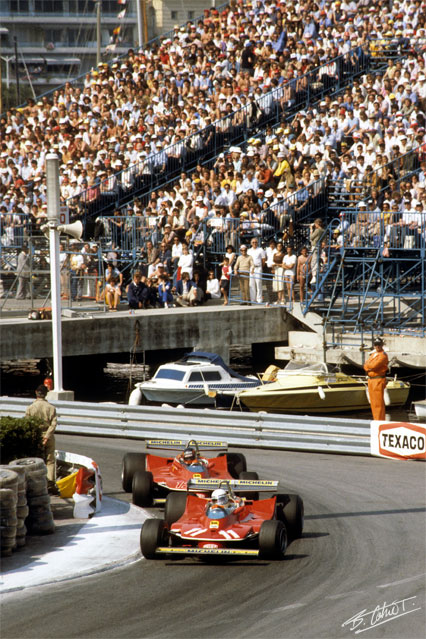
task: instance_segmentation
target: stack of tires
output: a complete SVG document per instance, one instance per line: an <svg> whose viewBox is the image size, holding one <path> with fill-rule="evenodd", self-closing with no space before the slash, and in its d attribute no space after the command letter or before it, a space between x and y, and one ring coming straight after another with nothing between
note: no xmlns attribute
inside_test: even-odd
<svg viewBox="0 0 426 639"><path fill-rule="evenodd" d="M12 461L13 465L24 469L26 477L28 513L25 524L30 534L40 535L53 533L55 529L50 502L50 497L48 493L47 472L47 467L42 459L33 457L35 458L24 458Z"/></svg>
<svg viewBox="0 0 426 639"><path fill-rule="evenodd" d="M16 512L16 508L18 497L18 474L4 467L0 467L0 506L1 556L9 556L16 547L17 519Z"/></svg>
<svg viewBox="0 0 426 639"><path fill-rule="evenodd" d="M27 502L26 490L27 486L26 475L24 467L15 464L15 462L10 462L9 467L12 471L16 473L18 477L17 502L16 509L17 524L16 539L16 545L18 548L24 546L26 542L26 537L27 529L25 523L25 521L29 513Z"/></svg>

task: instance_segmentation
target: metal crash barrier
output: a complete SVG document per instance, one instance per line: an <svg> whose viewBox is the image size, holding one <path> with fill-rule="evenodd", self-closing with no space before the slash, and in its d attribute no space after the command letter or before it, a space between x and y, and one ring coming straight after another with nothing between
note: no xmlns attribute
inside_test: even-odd
<svg viewBox="0 0 426 639"><path fill-rule="evenodd" d="M226 440L229 445L257 448L370 455L370 421L362 420L262 413L243 413L214 410L148 406L131 407L127 405L53 401L58 413L57 433L95 436L122 437L141 439L164 438L205 439L209 437ZM27 406L33 400L20 398L2 397L0 401L1 416L23 417Z"/></svg>

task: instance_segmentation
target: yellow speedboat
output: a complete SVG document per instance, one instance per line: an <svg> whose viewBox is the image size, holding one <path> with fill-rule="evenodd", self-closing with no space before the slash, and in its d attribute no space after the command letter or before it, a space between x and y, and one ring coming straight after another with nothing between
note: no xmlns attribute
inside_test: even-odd
<svg viewBox="0 0 426 639"><path fill-rule="evenodd" d="M341 372L330 371L325 363L309 365L291 360L283 370L270 365L262 377L263 385L239 392L237 397L241 404L253 411L261 411L281 413L298 413L302 414L317 413L336 413L363 410L368 410L370 406L368 396L367 379L350 376ZM410 384L398 380L394 378L389 378L385 392L385 402L387 406L395 407L404 405L407 401L410 388Z"/></svg>

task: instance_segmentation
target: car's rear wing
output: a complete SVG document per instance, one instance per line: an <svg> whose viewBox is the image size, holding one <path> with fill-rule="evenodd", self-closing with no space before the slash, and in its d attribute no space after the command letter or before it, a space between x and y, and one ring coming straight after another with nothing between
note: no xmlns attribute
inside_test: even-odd
<svg viewBox="0 0 426 639"><path fill-rule="evenodd" d="M181 451L188 446L193 446L199 451L209 451L218 450L227 451L228 447L227 442L211 440L211 441L186 440L174 439L151 439L146 441L146 447L149 449L157 449Z"/></svg>
<svg viewBox="0 0 426 639"><path fill-rule="evenodd" d="M215 490L222 487L222 488L227 486L238 493L246 491L253 492L277 492L279 482L272 480L238 480L234 479L230 480L226 480L213 478L191 478L187 484L187 490L190 492L206 492Z"/></svg>

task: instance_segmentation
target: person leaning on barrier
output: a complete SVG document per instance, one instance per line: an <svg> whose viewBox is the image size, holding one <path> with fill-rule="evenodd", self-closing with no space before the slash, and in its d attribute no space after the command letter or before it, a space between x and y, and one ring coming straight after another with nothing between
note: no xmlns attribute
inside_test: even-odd
<svg viewBox="0 0 426 639"><path fill-rule="evenodd" d="M385 410L384 392L386 385L386 375L388 368L388 357L383 348L384 341L379 337L373 340L374 349L371 353L367 361L364 365L364 369L368 377L368 383L369 399L374 420L378 420L382 421L386 419Z"/></svg>
<svg viewBox="0 0 426 639"><path fill-rule="evenodd" d="M46 396L48 392L47 386L39 385L35 391L36 399L26 410L26 417L36 417L42 419L42 439L44 447L47 470L48 487L51 494L56 494L57 490L56 485L55 442L54 434L57 424L57 416L55 407L46 400Z"/></svg>

